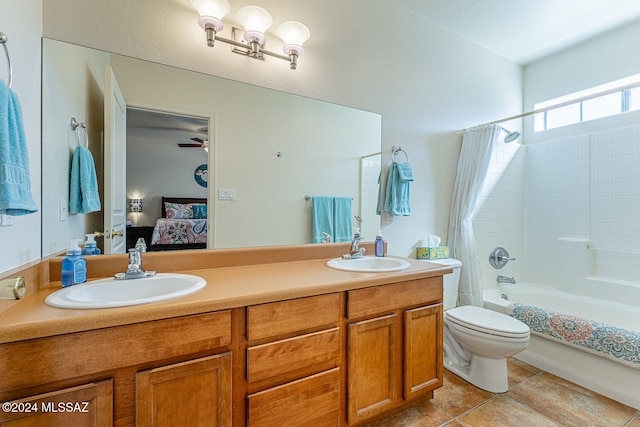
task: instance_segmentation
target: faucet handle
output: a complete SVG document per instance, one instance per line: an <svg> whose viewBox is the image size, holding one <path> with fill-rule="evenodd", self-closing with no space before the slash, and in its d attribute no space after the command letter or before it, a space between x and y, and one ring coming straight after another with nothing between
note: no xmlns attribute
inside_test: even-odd
<svg viewBox="0 0 640 427"><path fill-rule="evenodd" d="M131 248L130 250L129 248L129 264L134 264L140 266L141 264L141 256L140 252L136 249L135 248Z"/></svg>

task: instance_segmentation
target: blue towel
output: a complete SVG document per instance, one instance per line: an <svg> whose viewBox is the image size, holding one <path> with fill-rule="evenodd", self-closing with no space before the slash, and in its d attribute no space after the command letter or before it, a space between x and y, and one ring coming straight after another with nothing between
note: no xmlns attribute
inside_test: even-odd
<svg viewBox="0 0 640 427"><path fill-rule="evenodd" d="M38 208L31 193L30 176L26 138L24 133L21 109L18 96L0 79L0 213L15 216L25 215L36 212Z"/></svg>
<svg viewBox="0 0 640 427"><path fill-rule="evenodd" d="M70 191L69 212L85 214L100 210L101 208L94 162L91 152L83 146L77 146L73 155L70 180Z"/></svg>
<svg viewBox="0 0 640 427"><path fill-rule="evenodd" d="M376 213L377 215L381 215L381 211L382 203L381 204L382 196L382 184L381 186L382 178L382 169L379 173L378 179L377 184L378 182L378 195L377 200Z"/></svg>
<svg viewBox="0 0 640 427"><path fill-rule="evenodd" d="M321 233L327 233L333 237L334 235L333 227L334 227L333 201L332 197L313 196L312 234L313 243L320 243L325 241L324 235Z"/></svg>
<svg viewBox="0 0 640 427"><path fill-rule="evenodd" d="M401 182L413 181L414 179L412 168L408 162L395 162L398 172L398 176Z"/></svg>
<svg viewBox="0 0 640 427"><path fill-rule="evenodd" d="M390 169L388 177L385 197L384 210L394 215L399 215L408 216L411 214L410 199L410 182L413 181L413 171L408 163L403 163L393 162Z"/></svg>
<svg viewBox="0 0 640 427"><path fill-rule="evenodd" d="M334 204L333 208L334 226L333 232L334 242L347 242L352 240L352 228L351 211L352 199L349 197L336 197L332 200Z"/></svg>

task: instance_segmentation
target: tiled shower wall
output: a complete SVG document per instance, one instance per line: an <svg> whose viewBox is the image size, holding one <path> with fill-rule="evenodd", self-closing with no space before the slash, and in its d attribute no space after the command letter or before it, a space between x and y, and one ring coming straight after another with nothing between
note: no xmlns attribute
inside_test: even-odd
<svg viewBox="0 0 640 427"><path fill-rule="evenodd" d="M508 143L499 142L495 145L491 161L489 173L486 180L480 209L473 222L474 232L478 249L478 256L483 275L484 288L496 287L496 279L499 274L522 280L524 268L523 262L524 238L524 214L523 210L524 202L523 193L525 158L525 147L517 143ZM503 268L499 270L494 269L489 263L489 255L497 246L506 248L511 257L515 257L516 261L510 262Z"/></svg>
<svg viewBox="0 0 640 427"><path fill-rule="evenodd" d="M378 178L381 168L381 155L366 157L361 159L361 175L360 214L362 221L360 225L362 235L365 240L371 240L375 239L377 232L381 227L381 223L380 216L376 214L379 187Z"/></svg>
<svg viewBox="0 0 640 427"><path fill-rule="evenodd" d="M527 145L526 178L526 251L529 263L525 273L529 280L541 283L575 288L584 285L586 276L611 281L637 281L640 276L640 126L631 126L535 144Z"/></svg>
<svg viewBox="0 0 640 427"><path fill-rule="evenodd" d="M566 137L524 145L498 143L492 161L490 175L485 186L486 198L474 222L474 228L485 288L495 287L497 274L515 277L518 282L527 281L546 284L597 296L600 291L629 290L625 286L640 286L640 126L628 126L576 136ZM495 270L488 263L489 253L497 246L504 246L516 259L501 270Z"/></svg>

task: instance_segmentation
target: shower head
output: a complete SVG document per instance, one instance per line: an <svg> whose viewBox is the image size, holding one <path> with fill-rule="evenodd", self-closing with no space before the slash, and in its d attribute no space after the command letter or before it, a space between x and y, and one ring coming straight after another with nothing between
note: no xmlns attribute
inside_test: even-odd
<svg viewBox="0 0 640 427"><path fill-rule="evenodd" d="M516 140L520 137L521 134L517 131L514 131L512 132L504 128L500 128L507 133L503 141L506 143L508 143L512 142Z"/></svg>

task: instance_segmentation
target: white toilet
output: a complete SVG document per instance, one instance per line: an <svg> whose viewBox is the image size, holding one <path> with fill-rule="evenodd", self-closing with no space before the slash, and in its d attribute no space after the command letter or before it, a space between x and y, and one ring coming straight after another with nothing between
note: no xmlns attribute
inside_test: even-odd
<svg viewBox="0 0 640 427"><path fill-rule="evenodd" d="M508 379L506 358L527 349L530 338L530 331L528 326L522 322L507 315L483 308L472 306L456 307L461 262L454 259L439 259L430 261L453 267L453 273L444 276L444 367L476 386L491 392L506 392L508 388Z"/></svg>

